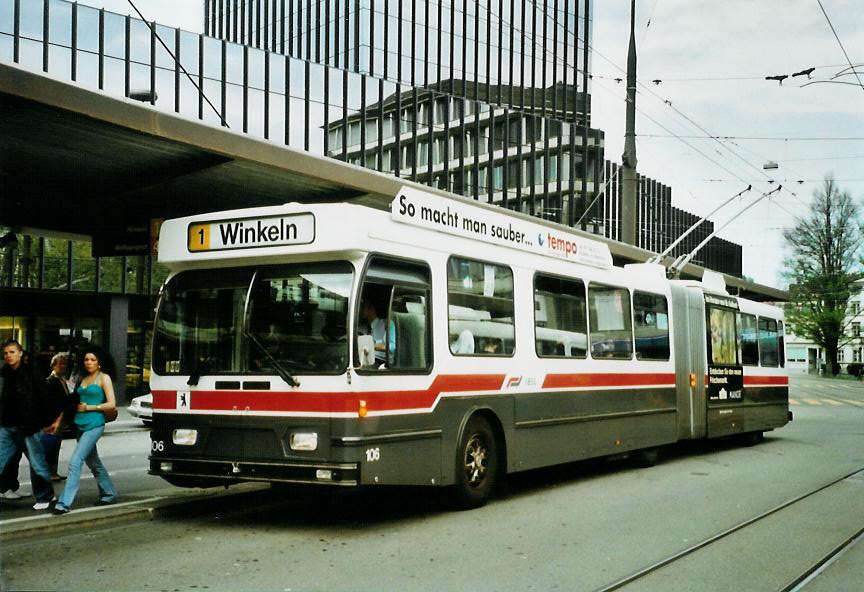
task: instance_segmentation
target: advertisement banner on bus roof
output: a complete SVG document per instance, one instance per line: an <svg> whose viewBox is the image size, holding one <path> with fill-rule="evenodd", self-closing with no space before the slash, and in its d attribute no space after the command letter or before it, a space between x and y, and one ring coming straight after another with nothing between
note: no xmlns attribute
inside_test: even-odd
<svg viewBox="0 0 864 592"><path fill-rule="evenodd" d="M395 221L467 238L547 256L555 257L605 269L612 268L612 256L606 244L567 232L553 229L501 213L442 198L409 188L402 188L391 205L391 217Z"/></svg>

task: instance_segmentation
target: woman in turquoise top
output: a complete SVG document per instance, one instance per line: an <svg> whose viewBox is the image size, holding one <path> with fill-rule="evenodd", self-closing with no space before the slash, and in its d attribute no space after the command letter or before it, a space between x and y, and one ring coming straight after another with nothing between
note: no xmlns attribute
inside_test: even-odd
<svg viewBox="0 0 864 592"><path fill-rule="evenodd" d="M56 514L64 514L69 512L77 494L80 483L82 465L86 463L96 479L99 492L99 499L95 505L111 505L118 496L107 470L102 463L98 455L97 444L104 430L105 424L104 412L116 408L116 402L111 378L105 367L108 358L95 348L84 349L82 379L75 392L80 398L74 420L78 443L69 462L66 485L53 511Z"/></svg>

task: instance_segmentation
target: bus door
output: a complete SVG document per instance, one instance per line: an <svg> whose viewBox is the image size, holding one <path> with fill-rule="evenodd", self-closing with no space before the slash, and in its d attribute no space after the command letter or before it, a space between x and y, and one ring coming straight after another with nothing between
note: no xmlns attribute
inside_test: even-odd
<svg viewBox="0 0 864 592"><path fill-rule="evenodd" d="M678 418L678 439L691 439L703 437L706 432L705 365L706 365L704 336L705 328L704 299L701 291L672 285L673 329L675 340L675 363Z"/></svg>

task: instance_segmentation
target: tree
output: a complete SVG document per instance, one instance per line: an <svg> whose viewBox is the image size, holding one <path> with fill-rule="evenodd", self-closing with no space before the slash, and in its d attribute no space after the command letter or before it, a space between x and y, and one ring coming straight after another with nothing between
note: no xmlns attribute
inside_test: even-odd
<svg viewBox="0 0 864 592"><path fill-rule="evenodd" d="M791 302L786 315L787 321L792 331L811 340L825 350L828 369L832 374L838 374L837 354L839 347L848 341L846 334L846 312L849 299L860 290L860 285L855 283L862 278L857 255L862 242L862 233L859 208L848 192L839 190L832 176L827 176L821 187L815 191L808 216L796 219L795 227L784 230L784 237L791 253L786 262L787 268L784 275L790 283Z"/></svg>

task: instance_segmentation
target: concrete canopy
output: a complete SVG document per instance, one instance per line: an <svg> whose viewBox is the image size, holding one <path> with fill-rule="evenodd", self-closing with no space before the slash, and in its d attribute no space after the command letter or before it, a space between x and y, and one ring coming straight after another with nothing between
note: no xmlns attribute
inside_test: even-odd
<svg viewBox="0 0 864 592"><path fill-rule="evenodd" d="M148 227L151 218L169 218L203 212L292 202L353 201L384 210L402 186L410 185L445 199L465 200L459 196L357 166L257 139L223 128L157 110L149 105L111 96L7 64L0 64L0 223L15 228L24 227L90 236L123 234L132 227ZM727 285L749 299L777 301L789 300L787 292L725 275ZM616 264L646 261L653 253L566 227L560 229L608 242ZM703 268L689 264L684 270L684 277L702 277Z"/></svg>

